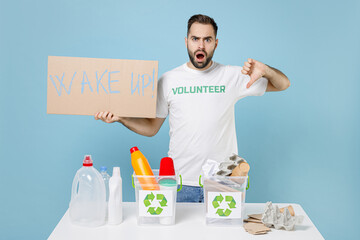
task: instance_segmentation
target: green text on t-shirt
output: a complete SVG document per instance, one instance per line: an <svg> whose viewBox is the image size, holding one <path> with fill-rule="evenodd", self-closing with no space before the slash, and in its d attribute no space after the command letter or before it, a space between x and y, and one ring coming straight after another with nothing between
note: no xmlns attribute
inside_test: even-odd
<svg viewBox="0 0 360 240"><path fill-rule="evenodd" d="M183 87L179 87L173 88L172 89L174 95L179 94L199 93L225 93L225 85L220 85L222 86L192 86L188 87L188 86Z"/></svg>

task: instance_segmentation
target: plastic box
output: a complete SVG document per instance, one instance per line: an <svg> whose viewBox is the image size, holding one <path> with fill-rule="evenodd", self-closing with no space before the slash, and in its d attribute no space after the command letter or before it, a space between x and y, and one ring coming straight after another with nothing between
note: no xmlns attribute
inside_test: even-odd
<svg viewBox="0 0 360 240"><path fill-rule="evenodd" d="M175 224L175 209L177 192L178 176L159 176L159 170L153 170L154 176L142 176L133 174L133 186L135 189L137 216L137 221L138 225L151 225L155 224L166 225L171 225ZM150 178L155 179L158 185L151 184Z"/></svg>
<svg viewBox="0 0 360 240"><path fill-rule="evenodd" d="M204 176L203 181L204 198L206 213L206 225L229 226L241 226L243 225L245 202L245 197L246 191L248 187L248 176L238 177L212 176Z"/></svg>

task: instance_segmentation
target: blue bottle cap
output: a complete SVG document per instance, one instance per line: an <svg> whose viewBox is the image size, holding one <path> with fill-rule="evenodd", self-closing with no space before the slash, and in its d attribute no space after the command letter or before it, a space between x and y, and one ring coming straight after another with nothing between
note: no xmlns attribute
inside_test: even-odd
<svg viewBox="0 0 360 240"><path fill-rule="evenodd" d="M107 167L105 166L101 166L100 170L101 172L106 171L107 171Z"/></svg>

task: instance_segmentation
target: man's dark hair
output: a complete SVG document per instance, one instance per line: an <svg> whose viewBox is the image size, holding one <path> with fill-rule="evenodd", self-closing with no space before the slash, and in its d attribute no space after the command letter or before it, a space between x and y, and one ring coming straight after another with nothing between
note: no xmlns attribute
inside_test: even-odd
<svg viewBox="0 0 360 240"><path fill-rule="evenodd" d="M196 23L207 24L211 24L213 27L215 32L215 36L216 38L218 28L216 23L213 18L210 17L205 15L199 14L195 15L193 15L188 21L187 35L189 35L189 31L193 23L198 22Z"/></svg>

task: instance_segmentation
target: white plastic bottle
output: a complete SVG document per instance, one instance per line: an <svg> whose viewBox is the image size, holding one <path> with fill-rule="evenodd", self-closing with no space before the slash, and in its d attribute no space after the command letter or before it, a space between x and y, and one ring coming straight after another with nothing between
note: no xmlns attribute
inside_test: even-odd
<svg viewBox="0 0 360 240"><path fill-rule="evenodd" d="M109 192L108 213L108 224L114 225L119 224L121 223L123 219L122 208L122 181L120 173L120 167L114 167L113 170L113 174L109 181Z"/></svg>
<svg viewBox="0 0 360 240"><path fill-rule="evenodd" d="M90 227L95 227L100 226L105 224L106 208L106 197L105 184L103 179L100 173L93 167L93 163L90 155L86 155L83 161L83 167L78 170L75 176L73 181L72 188L71 199L69 207L69 214L71 222L77 225L85 226Z"/></svg>

